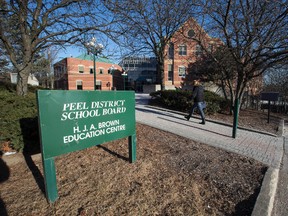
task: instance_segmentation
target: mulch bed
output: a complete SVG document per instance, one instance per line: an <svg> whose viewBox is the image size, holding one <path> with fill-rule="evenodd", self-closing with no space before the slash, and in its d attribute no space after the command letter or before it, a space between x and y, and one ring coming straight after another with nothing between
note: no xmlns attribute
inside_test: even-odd
<svg viewBox="0 0 288 216"><path fill-rule="evenodd" d="M8 165L0 158L1 181L0 215L114 215L226 215L251 215L267 167L258 161L219 149L141 124L137 124L137 162L130 164L128 160L128 139L118 140L84 150L61 156L56 158L57 180L59 199L53 204L48 204L44 194L44 186L41 158L32 160L29 155L25 157L26 161ZM6 169L6 175L1 171ZM16 157L11 155L6 157Z"/></svg>

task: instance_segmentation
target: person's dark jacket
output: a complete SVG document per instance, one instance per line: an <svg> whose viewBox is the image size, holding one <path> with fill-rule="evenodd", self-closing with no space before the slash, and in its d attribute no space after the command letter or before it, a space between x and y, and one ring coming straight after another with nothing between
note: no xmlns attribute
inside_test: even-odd
<svg viewBox="0 0 288 216"><path fill-rule="evenodd" d="M193 89L192 99L193 99L195 103L198 102L204 102L204 90L203 86L199 85L201 86L194 86Z"/></svg>

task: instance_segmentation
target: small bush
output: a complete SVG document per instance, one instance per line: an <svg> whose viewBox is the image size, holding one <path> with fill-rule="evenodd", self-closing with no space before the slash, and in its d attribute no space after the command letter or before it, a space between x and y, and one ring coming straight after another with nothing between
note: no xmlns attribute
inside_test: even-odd
<svg viewBox="0 0 288 216"><path fill-rule="evenodd" d="M39 150L38 122L37 117L37 110L36 97L35 93L28 93L26 97L17 96L15 89L16 89L15 85L3 83L0 83L0 105L1 109L0 116L0 143L5 141L9 141L12 148L20 152L24 151L24 146L26 151L35 151Z"/></svg>
<svg viewBox="0 0 288 216"><path fill-rule="evenodd" d="M193 102L191 99L192 97L192 91L182 90L176 89L178 90L166 90L149 93L152 98L151 104L174 110L185 112L186 112L192 108ZM208 114L213 114L226 110L229 105L229 101L226 101L226 100L215 93L207 91L205 91L204 94L205 100L207 104L207 107L205 111Z"/></svg>
<svg viewBox="0 0 288 216"><path fill-rule="evenodd" d="M207 91L205 91L205 100L207 103L207 113L210 114L214 114L218 112L222 112L227 110L227 104L229 107L229 101L225 100L225 98L220 97L220 96L213 92Z"/></svg>
<svg viewBox="0 0 288 216"><path fill-rule="evenodd" d="M192 97L192 93L191 91L175 90L166 90L162 91L159 91L150 93L150 95L153 99L152 102L154 105L158 105L167 108L180 111L186 111L187 109L191 104L190 98Z"/></svg>

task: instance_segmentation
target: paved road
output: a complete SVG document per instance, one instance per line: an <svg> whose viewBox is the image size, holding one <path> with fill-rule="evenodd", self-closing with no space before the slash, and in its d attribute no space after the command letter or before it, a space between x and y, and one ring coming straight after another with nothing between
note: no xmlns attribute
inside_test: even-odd
<svg viewBox="0 0 288 216"><path fill-rule="evenodd" d="M232 138L232 126L229 126L208 120L205 125L199 124L200 120L199 118L191 118L189 122L183 117L184 113L176 112L172 112L169 110L161 109L157 109L147 106L147 103L150 98L149 94L136 94L136 121L159 129L163 130L203 143L242 155L253 158L269 166L262 183L261 190L259 194L253 211L252 216L272 216L288 216L288 210L287 200L288 196L288 188L287 184L288 176L287 172L288 168L288 134L287 134L285 143L285 136L278 136L278 137L268 134L238 128L236 139ZM284 148L285 147L286 152L284 155Z"/></svg>

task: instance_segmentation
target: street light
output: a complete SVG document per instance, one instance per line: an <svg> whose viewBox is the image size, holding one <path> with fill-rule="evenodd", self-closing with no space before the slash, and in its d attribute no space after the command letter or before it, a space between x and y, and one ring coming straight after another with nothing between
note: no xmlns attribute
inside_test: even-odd
<svg viewBox="0 0 288 216"><path fill-rule="evenodd" d="M114 87L113 84L114 86L113 79L114 73L114 69L118 69L113 66L115 65L113 65L109 68L112 76L112 88L114 91Z"/></svg>
<svg viewBox="0 0 288 216"><path fill-rule="evenodd" d="M93 59L94 75L94 90L96 90L96 56L101 53L103 49L103 45L99 43L99 44L96 43L97 39L93 37L90 42L89 41L86 45L89 53L90 51L93 55Z"/></svg>
<svg viewBox="0 0 288 216"><path fill-rule="evenodd" d="M124 71L122 74L124 81L124 92L125 90L125 84L126 78L128 74Z"/></svg>

